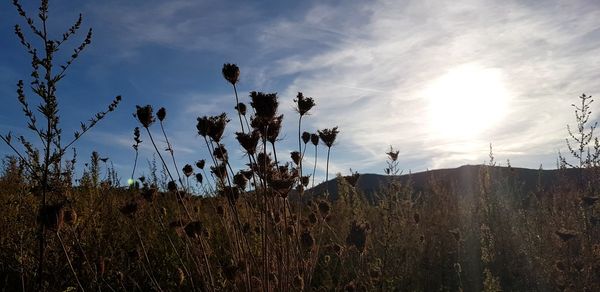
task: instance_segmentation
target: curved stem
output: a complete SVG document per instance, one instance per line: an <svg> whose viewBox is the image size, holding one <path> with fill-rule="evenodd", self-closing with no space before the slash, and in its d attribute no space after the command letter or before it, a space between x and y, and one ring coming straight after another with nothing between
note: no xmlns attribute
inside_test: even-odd
<svg viewBox="0 0 600 292"><path fill-rule="evenodd" d="M160 121L160 124L162 132L165 138L165 140L167 144L168 150L170 153L178 178L179 181L183 188L183 182L180 175L178 166L177 165L174 156L174 151L169 141L165 131L163 125L162 121Z"/></svg>

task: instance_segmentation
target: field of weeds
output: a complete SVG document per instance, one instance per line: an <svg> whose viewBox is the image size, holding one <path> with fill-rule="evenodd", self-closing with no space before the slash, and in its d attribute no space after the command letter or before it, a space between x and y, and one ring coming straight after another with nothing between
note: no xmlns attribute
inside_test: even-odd
<svg viewBox="0 0 600 292"><path fill-rule="evenodd" d="M27 33L18 24L14 31L32 59L31 80L17 82L17 95L34 141L7 133L1 139L14 151L4 159L0 180L0 291L420 291L600 291L600 260L599 145L589 121L591 97L582 95L576 108L577 127L568 133L569 154L579 162L573 165L560 155L558 168L549 179L540 168L538 175L525 177L517 168L496 166L492 150L487 164L470 168L470 173L457 180L427 172L418 183L409 176L400 176L399 152L391 148L387 153L386 180L368 195L359 186L361 174L337 175L335 193L329 188L314 188L315 167L303 167L306 152L321 150L328 182L330 153L336 150L336 138L344 132L336 126L309 133L302 128L302 120L318 108L318 101L299 92L294 100L297 123L297 150L290 153L277 152L283 118L279 111L279 97L276 93L250 92L248 104L237 93L240 70L235 64L224 64L221 74L231 86L236 116L229 117L224 113L196 118L196 129L211 156L177 166L177 145L172 145L163 125L170 120L166 109L141 104L134 109L117 109L122 97L117 96L104 111L97 113L72 136L62 132L56 91L70 65L91 42L91 30L63 65L52 56L81 28L81 18L56 41L45 30L48 13L47 1L42 1L36 25L17 0L13 3L25 21ZM101 170L104 159L94 152L81 177L75 177L76 159L65 155L79 139L115 110L132 110L139 124L133 129L132 172L127 186L120 185L113 169ZM157 154L148 177L136 177L140 143L149 143ZM228 153L237 148L245 152L244 169L233 169ZM234 133L239 145L225 145L222 138L226 128ZM44 43L38 49L30 43L30 37Z"/></svg>

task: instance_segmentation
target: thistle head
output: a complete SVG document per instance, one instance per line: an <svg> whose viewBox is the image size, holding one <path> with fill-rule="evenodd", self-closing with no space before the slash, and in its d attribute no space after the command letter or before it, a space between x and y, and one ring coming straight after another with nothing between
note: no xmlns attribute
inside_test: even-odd
<svg viewBox="0 0 600 292"><path fill-rule="evenodd" d="M205 160L203 159L196 162L196 167L200 168L198 169L203 169L205 165Z"/></svg>
<svg viewBox="0 0 600 292"><path fill-rule="evenodd" d="M153 115L153 110L151 105L145 105L147 106L139 107L141 106L136 106L136 113L135 115L144 128L148 128L155 120L154 116Z"/></svg>
<svg viewBox="0 0 600 292"><path fill-rule="evenodd" d="M296 111L301 115L299 116L303 116L309 112L315 105L314 99L310 97L304 97L303 93L299 92L298 93L296 99L293 100L296 104Z"/></svg>
<svg viewBox="0 0 600 292"><path fill-rule="evenodd" d="M320 140L329 148L332 147L336 139L337 135L339 131L337 126L331 129L327 129L319 130L318 132Z"/></svg>
<svg viewBox="0 0 600 292"><path fill-rule="evenodd" d="M233 85L235 85L239 80L240 71L237 65L228 63L227 63L223 65L222 72L224 78Z"/></svg>

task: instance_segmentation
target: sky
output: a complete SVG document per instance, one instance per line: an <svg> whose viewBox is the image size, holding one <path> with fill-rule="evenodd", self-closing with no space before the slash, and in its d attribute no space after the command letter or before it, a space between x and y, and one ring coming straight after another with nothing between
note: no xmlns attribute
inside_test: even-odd
<svg viewBox="0 0 600 292"><path fill-rule="evenodd" d="M563 0L535 1L426 1L200 1L184 0L162 1L70 1L50 1L49 32L59 37L81 12L84 18L81 32L64 45L74 47L85 37L85 29L93 27L93 42L68 71L58 90L62 126L66 137L94 113L104 109L116 95L123 95L119 108L75 144L80 164L87 162L92 150L110 159L122 178L128 178L134 158L132 131L138 124L132 115L137 104L167 108L166 126L179 166L209 157L195 128L197 116L227 113L231 119L225 138L234 167L239 168L244 162L243 154L234 139L238 127L232 88L221 76L223 63L236 63L241 71L238 91L242 102L249 103L249 91L277 92L284 119L282 138L278 151L280 160L297 148L297 115L293 109L293 99L299 91L315 99L317 105L303 121L303 132L339 126L340 133L331 153L330 178L335 172L383 173L387 151L391 145L399 151L400 166L404 173L482 163L488 159L490 142L496 160L505 165L533 168L555 169L558 151L566 152L567 124L574 125L575 119L571 106L582 93L600 95L600 2ZM17 80L29 78L29 59L13 32L15 24L26 25L7 0L0 4L0 128L2 133L29 135L15 93ZM148 138L143 132L138 175L147 173L146 166L154 153ZM320 147L317 180L324 178L324 150ZM313 148L307 150L305 166L312 169ZM36 14L35 3L28 1L24 5L31 16ZM592 122L597 120L600 103L592 105ZM0 145L0 155L12 154L7 145ZM36 104L40 101L28 91L29 102ZM64 49L57 62L68 56L70 51ZM160 137L159 128L153 127L154 136Z"/></svg>

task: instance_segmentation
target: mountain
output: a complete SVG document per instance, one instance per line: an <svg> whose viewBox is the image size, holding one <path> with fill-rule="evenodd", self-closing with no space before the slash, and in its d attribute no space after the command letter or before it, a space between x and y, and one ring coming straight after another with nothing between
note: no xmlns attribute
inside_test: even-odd
<svg viewBox="0 0 600 292"><path fill-rule="evenodd" d="M580 175L585 178L593 174L591 170L568 169L560 169L546 170L496 166L474 165L465 165L457 168L433 170L396 176L373 174L360 174L355 186L356 190L366 195L368 199L373 199L375 195L386 188L393 180L403 185L409 183L415 192L422 192L434 183L439 186L450 187L454 190L468 195L480 191L482 171L487 168L494 182L504 182L513 187L514 190L522 194L541 191L567 184L578 183ZM307 197L318 196L328 191L330 198L334 199L338 198L338 188L340 177L336 178L320 184L306 191Z"/></svg>

